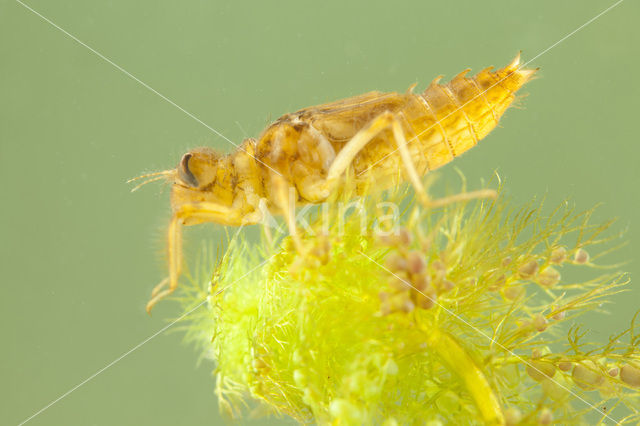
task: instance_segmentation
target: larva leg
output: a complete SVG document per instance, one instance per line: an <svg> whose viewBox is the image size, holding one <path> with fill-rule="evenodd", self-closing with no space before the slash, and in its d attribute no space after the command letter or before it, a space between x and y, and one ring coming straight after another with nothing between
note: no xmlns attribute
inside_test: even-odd
<svg viewBox="0 0 640 426"><path fill-rule="evenodd" d="M176 213L172 218L168 230L168 256L169 276L161 281L152 291L152 296L146 306L146 311L150 314L152 309L156 303L174 291L177 286L177 281L181 271L182 263L181 230L182 222Z"/></svg>
<svg viewBox="0 0 640 426"><path fill-rule="evenodd" d="M168 252L169 276L166 278L153 289L151 298L145 307L149 314L156 303L175 291L178 284L178 280L182 267L182 256L181 233L182 226L188 218L196 222L226 222L235 218L242 219L240 212L229 207L208 202L200 202L182 206L179 210L174 213L168 228Z"/></svg>
<svg viewBox="0 0 640 426"><path fill-rule="evenodd" d="M407 142L401 124L391 112L385 112L372 121L366 127L356 134L338 154L329 171L324 186L325 191L330 192L337 184L341 175L345 172L359 152L382 131L391 127L402 160L409 180L412 185L421 204L428 208L434 208L457 202L480 198L496 198L496 193L492 190L484 190L468 192L433 200L429 197L416 170L410 153L407 147Z"/></svg>
<svg viewBox="0 0 640 426"><path fill-rule="evenodd" d="M337 155L328 172L326 180L323 185L326 192L330 192L335 187L358 153L381 132L386 129L391 128L400 154L406 170L409 181L413 185L417 195L423 204L427 204L429 201L421 181L407 147L407 144L401 124L393 114L389 112L385 112L373 120L363 129L356 134Z"/></svg>
<svg viewBox="0 0 640 426"><path fill-rule="evenodd" d="M274 184L276 197L278 201L278 206L282 213L295 246L297 252L303 254L303 246L295 224L295 197L295 188L289 186L283 177L273 174L271 179ZM291 187L294 191L289 191Z"/></svg>

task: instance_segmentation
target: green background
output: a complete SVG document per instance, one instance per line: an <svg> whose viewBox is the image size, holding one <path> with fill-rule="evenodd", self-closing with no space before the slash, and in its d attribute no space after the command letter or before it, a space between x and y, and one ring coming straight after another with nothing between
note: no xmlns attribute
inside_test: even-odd
<svg viewBox="0 0 640 426"><path fill-rule="evenodd" d="M17 424L161 328L180 312L176 303L161 303L150 318L143 310L152 286L166 274L163 259L164 230L169 216L168 191L157 183L131 195L126 180L143 172L173 167L187 148L206 144L228 152L233 146L18 3L0 1L0 180L1 184L0 393L0 424ZM238 143L246 134L254 136L272 119L299 108L376 89L403 91L415 81L423 88L439 73L449 78L468 66L476 71L488 65L505 65L521 49L526 62L611 5L613 1L439 1L385 2L65 1L29 0L31 7L194 115ZM596 218L620 217L616 229L630 228L625 238L630 242L613 260L631 260L626 268L637 278L640 237L638 182L640 79L639 1L628 0L535 60L531 65L541 67L540 78L528 85L522 109L509 110L498 129L473 150L455 161L475 188L496 169L506 181L507 192L519 203L545 193L553 204L570 195L581 210L602 202ZM182 331L160 335L32 420L31 425L84 424L212 424L220 422L209 363L197 364L198 352L182 342ZM585 318L595 339L603 340L614 331L626 327L640 301L640 288L635 283L630 292L615 298L608 316L593 314ZM187 233L193 253L199 234L219 240L224 234L222 227L204 226ZM453 167L443 168L441 180L458 183Z"/></svg>

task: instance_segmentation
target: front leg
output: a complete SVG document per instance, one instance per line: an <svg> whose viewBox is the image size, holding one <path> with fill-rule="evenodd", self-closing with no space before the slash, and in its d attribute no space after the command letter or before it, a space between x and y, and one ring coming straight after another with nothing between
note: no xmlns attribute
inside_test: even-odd
<svg viewBox="0 0 640 426"><path fill-rule="evenodd" d="M166 278L154 288L150 299L146 306L147 313L150 313L152 309L159 301L173 292L178 287L178 279L180 275L182 267L182 225L192 223L212 222L217 223L242 223L244 218L254 219L253 212L248 213L244 213L240 210L210 202L200 202L181 206L174 214L169 225L167 238L168 242L168 256L169 276Z"/></svg>

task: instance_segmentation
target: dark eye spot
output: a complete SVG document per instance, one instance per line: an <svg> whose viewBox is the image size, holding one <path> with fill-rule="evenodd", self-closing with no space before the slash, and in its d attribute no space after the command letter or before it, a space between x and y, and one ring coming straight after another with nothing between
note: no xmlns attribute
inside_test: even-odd
<svg viewBox="0 0 640 426"><path fill-rule="evenodd" d="M192 173L189 167L189 161L193 154L187 153L181 158L179 169L179 173L180 179L186 183L190 186L195 188L198 187L198 181Z"/></svg>

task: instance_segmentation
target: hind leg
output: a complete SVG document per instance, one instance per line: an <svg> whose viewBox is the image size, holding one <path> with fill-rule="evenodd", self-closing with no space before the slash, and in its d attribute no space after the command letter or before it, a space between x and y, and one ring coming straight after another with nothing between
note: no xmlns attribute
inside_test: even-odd
<svg viewBox="0 0 640 426"><path fill-rule="evenodd" d="M289 233L292 238L295 248L300 254L304 253L302 242L297 230L295 222L295 203L297 196L297 192L295 187L289 185L286 179L279 175L272 173L271 175L271 179L277 207L281 212L287 225Z"/></svg>
<svg viewBox="0 0 640 426"><path fill-rule="evenodd" d="M340 183L340 179L351 165L357 154L370 142L383 131L391 128L397 148L403 163L407 178L413 187L421 204L429 208L439 207L450 203L478 198L495 198L495 191L484 190L459 194L439 199L432 200L428 195L423 185L408 148L403 128L396 116L389 112L385 112L374 119L351 139L337 155L330 168L324 181L318 182L311 187L305 188L305 192L314 193L320 198L334 191L336 186Z"/></svg>

